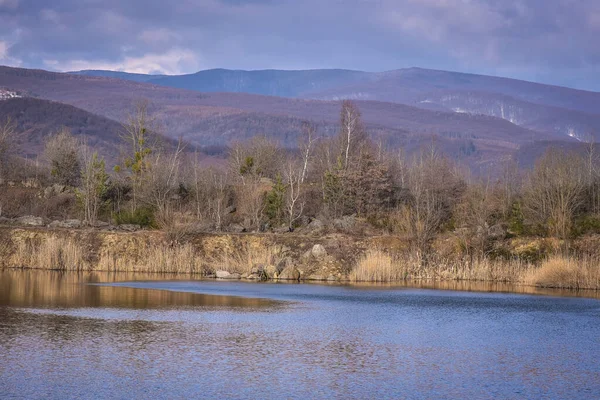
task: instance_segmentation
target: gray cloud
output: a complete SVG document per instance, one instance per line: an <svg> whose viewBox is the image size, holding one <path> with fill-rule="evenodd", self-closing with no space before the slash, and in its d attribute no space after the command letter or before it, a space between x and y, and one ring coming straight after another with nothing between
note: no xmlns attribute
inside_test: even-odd
<svg viewBox="0 0 600 400"><path fill-rule="evenodd" d="M182 0L169 3L162 0L55 0L48 2L33 0L0 0L0 63L59 70L86 68L106 68L145 72L184 73L214 67L250 69L273 68L299 69L336 67L377 71L413 66L494 74L600 90L599 68L600 64L600 3L595 0L207 0Z"/></svg>

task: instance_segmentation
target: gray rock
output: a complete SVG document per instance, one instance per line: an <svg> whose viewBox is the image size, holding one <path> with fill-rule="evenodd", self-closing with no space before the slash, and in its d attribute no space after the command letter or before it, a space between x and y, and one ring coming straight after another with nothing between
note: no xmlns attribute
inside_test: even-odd
<svg viewBox="0 0 600 400"><path fill-rule="evenodd" d="M261 274L264 269L264 265L260 264L255 264L251 269L250 273L253 274Z"/></svg>
<svg viewBox="0 0 600 400"><path fill-rule="evenodd" d="M301 256L302 261L309 261L313 256L312 257L312 252L311 250L307 250L304 254L303 252L302 258Z"/></svg>
<svg viewBox="0 0 600 400"><path fill-rule="evenodd" d="M9 225L13 224L14 221L12 219L4 217L0 217L0 225Z"/></svg>
<svg viewBox="0 0 600 400"><path fill-rule="evenodd" d="M320 281L324 281L327 279L324 276L316 274L312 274L306 278L307 280Z"/></svg>
<svg viewBox="0 0 600 400"><path fill-rule="evenodd" d="M238 273L232 273L226 278L224 279L241 279L241 275Z"/></svg>
<svg viewBox="0 0 600 400"><path fill-rule="evenodd" d="M274 228L272 231L277 234L282 234L289 233L290 231L289 227L277 227L279 228Z"/></svg>
<svg viewBox="0 0 600 400"><path fill-rule="evenodd" d="M288 280L299 281L301 275L299 271L295 267L291 266L287 267L279 274L278 279L283 280Z"/></svg>
<svg viewBox="0 0 600 400"><path fill-rule="evenodd" d="M260 275L256 274L252 274L248 275L246 279L251 280L259 280L261 279Z"/></svg>
<svg viewBox="0 0 600 400"><path fill-rule="evenodd" d="M325 248L320 244L316 244L312 247L311 251L311 255L316 258L318 259L327 256L327 252Z"/></svg>
<svg viewBox="0 0 600 400"><path fill-rule="evenodd" d="M322 232L325 230L325 226L322 221L318 220L319 219L314 219L306 226L306 230L312 233L313 233L317 234Z"/></svg>
<svg viewBox="0 0 600 400"><path fill-rule="evenodd" d="M289 267L294 266L294 263L291 257L284 257L277 265L277 269L278 271L282 271L286 268Z"/></svg>
<svg viewBox="0 0 600 400"><path fill-rule="evenodd" d="M217 278L223 279L227 279L231 274L229 272L221 270L217 270L215 274Z"/></svg>
<svg viewBox="0 0 600 400"><path fill-rule="evenodd" d="M354 228L356 224L356 220L355 217L351 216L344 216L344 217L337 219L333 220L333 225L335 229L346 232L350 231Z"/></svg>
<svg viewBox="0 0 600 400"><path fill-rule="evenodd" d="M277 279L279 275L279 272L276 266L272 265L269 265L264 268L263 272L266 277L270 279Z"/></svg>
<svg viewBox="0 0 600 400"><path fill-rule="evenodd" d="M95 227L100 228L104 228L109 226L111 225L107 222L101 221L97 221L92 225Z"/></svg>
<svg viewBox="0 0 600 400"><path fill-rule="evenodd" d="M246 230L242 225L236 224L232 224L228 226L227 230L228 232L237 233L241 233L246 232Z"/></svg>
<svg viewBox="0 0 600 400"><path fill-rule="evenodd" d="M236 212L237 210L235 206L230 206L225 209L225 213L230 214L232 214Z"/></svg>
<svg viewBox="0 0 600 400"><path fill-rule="evenodd" d="M19 225L34 226L42 226L44 225L44 221L41 217L29 216L24 216L22 217L18 218L14 221Z"/></svg>
<svg viewBox="0 0 600 400"><path fill-rule="evenodd" d="M68 220L62 221L60 222L60 226L64 228L79 228L83 225L81 220L75 219L70 219Z"/></svg>
<svg viewBox="0 0 600 400"><path fill-rule="evenodd" d="M118 226L119 230L127 232L133 232L137 231L141 229L141 227L140 225L130 224L123 224Z"/></svg>

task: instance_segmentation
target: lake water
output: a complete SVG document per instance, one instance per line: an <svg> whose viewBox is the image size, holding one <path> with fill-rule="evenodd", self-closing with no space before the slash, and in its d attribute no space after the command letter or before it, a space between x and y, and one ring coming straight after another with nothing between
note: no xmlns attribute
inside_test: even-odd
<svg viewBox="0 0 600 400"><path fill-rule="evenodd" d="M130 399L221 398L302 399L321 398L358 399L513 398L600 399L600 300L593 298L563 297L534 294L488 292L484 291L510 288L471 285L466 288L482 292L455 291L402 287L222 282L120 274L83 274L34 271L0 271L0 398L115 398Z"/></svg>

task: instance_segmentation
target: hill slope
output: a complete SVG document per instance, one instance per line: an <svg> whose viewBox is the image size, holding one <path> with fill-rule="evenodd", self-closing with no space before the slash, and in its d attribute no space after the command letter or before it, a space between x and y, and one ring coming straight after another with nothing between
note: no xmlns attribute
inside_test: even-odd
<svg viewBox="0 0 600 400"><path fill-rule="evenodd" d="M114 73L107 71L83 71L87 74L99 76L113 76L136 81L144 81L159 85L205 92L219 92L246 93L296 98L331 100L349 99L394 102L431 110L480 114L502 118L526 128L580 138L586 137L592 132L600 140L600 93L591 92L498 77L414 68L377 73L342 70L317 70L291 71L273 70L251 71L216 69L186 75L157 77L149 75Z"/></svg>
<svg viewBox="0 0 600 400"><path fill-rule="evenodd" d="M54 73L45 71L0 67L0 86L27 93L41 98L67 103L121 122L138 99L149 99L153 104L152 111L160 118L165 127L165 133L170 137L182 136L198 145L223 145L260 133L281 141L284 146L295 146L302 120L310 120L320 125L322 134L330 135L335 132L339 116L340 101L330 101L286 98L238 93L203 93L151 84L103 77ZM535 140L552 140L561 139L560 135L553 131L541 132L525 129L500 118L462 113L437 111L388 102L357 101L368 129L391 148L414 147L415 143L430 142L433 134L449 148L460 149L455 152L457 158L466 158L470 164L488 163L504 157L522 144Z"/></svg>

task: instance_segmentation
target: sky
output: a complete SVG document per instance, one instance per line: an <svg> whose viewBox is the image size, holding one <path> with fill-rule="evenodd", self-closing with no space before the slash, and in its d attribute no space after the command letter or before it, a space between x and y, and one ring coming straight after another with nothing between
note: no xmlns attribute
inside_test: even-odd
<svg viewBox="0 0 600 400"><path fill-rule="evenodd" d="M183 74L211 68L249 69L296 69L339 68L369 71L383 71L409 67L417 67L496 75L600 91L600 0L171 0L0 0L0 64L5 65L61 71L89 69L106 69L142 73Z"/></svg>

